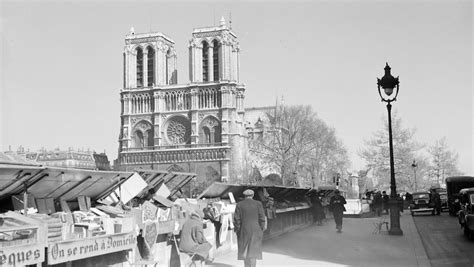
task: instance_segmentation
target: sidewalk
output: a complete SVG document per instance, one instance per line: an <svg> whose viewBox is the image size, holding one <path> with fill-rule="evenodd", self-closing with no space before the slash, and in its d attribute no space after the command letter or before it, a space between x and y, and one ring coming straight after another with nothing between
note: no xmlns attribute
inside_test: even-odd
<svg viewBox="0 0 474 267"><path fill-rule="evenodd" d="M311 226L264 242L263 259L257 262L257 266L283 266L287 267L294 266L431 266L428 259L412 217L409 213L405 211L400 218L401 226L404 236L391 236L385 231L379 234L373 234L374 227L373 223L380 218L344 218L343 233L336 233L334 221L329 220L322 226ZM243 266L243 261L237 261L236 251L219 257L209 266Z"/></svg>

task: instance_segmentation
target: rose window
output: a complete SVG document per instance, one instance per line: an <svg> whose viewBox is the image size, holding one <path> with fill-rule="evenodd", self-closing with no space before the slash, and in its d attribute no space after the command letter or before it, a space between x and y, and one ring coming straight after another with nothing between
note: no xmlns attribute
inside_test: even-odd
<svg viewBox="0 0 474 267"><path fill-rule="evenodd" d="M167 134L168 140L173 144L183 144L187 143L190 139L190 131L191 133L189 121L183 117L175 117L170 120L168 124L166 132Z"/></svg>

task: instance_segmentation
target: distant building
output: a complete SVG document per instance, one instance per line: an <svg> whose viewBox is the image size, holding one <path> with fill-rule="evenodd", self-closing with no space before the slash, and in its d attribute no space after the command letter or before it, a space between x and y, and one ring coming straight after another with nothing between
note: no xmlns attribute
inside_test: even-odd
<svg viewBox="0 0 474 267"><path fill-rule="evenodd" d="M89 150L85 151L81 150L74 150L72 147L67 150L62 150L58 149L50 150L43 149L35 152L26 151L21 145L16 152L12 151L5 152L8 154L14 154L25 157L26 159L31 160L46 166L68 168L99 170L111 170L110 163L106 154L104 153L97 153Z"/></svg>

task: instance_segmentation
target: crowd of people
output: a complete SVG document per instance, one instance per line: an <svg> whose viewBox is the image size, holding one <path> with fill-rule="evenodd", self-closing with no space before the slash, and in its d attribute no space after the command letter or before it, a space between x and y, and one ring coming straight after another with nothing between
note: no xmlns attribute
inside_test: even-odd
<svg viewBox="0 0 474 267"><path fill-rule="evenodd" d="M346 211L345 206L346 202L345 198L341 195L339 190L336 189L333 194L329 199L326 195L318 193L315 189L308 192L307 197L311 203L312 209L313 219L316 224L320 226L322 225L326 218L326 212L332 212L334 220L336 225L336 229L338 233L342 233L343 216L343 212Z"/></svg>
<svg viewBox="0 0 474 267"><path fill-rule="evenodd" d="M387 191L374 190L370 191L366 190L364 200L368 200L370 204L370 209L374 212L376 216L381 216L384 214L389 214L390 210L389 202L390 200L390 196L385 192ZM398 208L400 213L404 211L403 197L398 194L397 192L396 197Z"/></svg>

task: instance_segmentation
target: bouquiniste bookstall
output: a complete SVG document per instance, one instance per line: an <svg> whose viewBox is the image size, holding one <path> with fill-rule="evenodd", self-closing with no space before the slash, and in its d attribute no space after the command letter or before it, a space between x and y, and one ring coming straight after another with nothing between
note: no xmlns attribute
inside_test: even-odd
<svg viewBox="0 0 474 267"><path fill-rule="evenodd" d="M159 237L174 232L179 226L172 217L171 208L174 204L169 199L178 193L180 188L196 175L163 171L152 171L145 173L84 170L46 167L30 163L4 162L0 161L0 206L2 210L0 216L0 266L50 265L81 266L129 266L136 263L157 263L162 266L169 266L169 256L166 239L161 243Z"/></svg>

